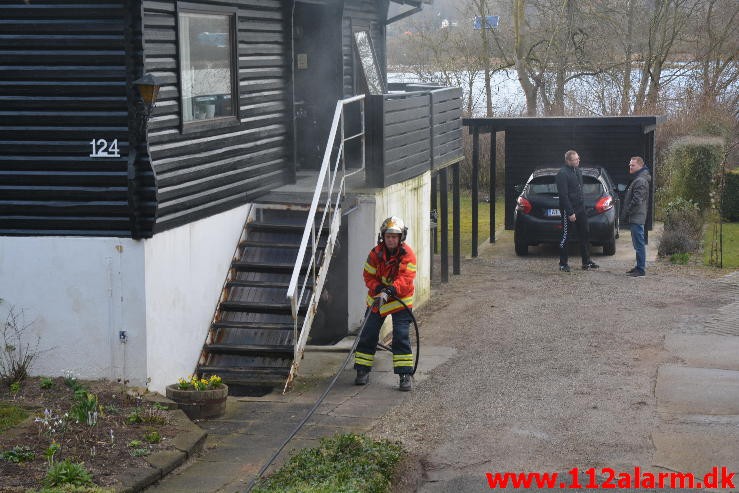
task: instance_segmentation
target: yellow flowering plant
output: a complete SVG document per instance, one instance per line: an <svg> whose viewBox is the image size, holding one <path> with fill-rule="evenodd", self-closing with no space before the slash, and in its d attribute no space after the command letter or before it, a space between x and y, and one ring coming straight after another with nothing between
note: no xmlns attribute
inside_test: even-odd
<svg viewBox="0 0 739 493"><path fill-rule="evenodd" d="M191 375L189 379L181 378L178 379L178 388L181 390L192 390L201 391L214 389L222 387L223 383L221 377L213 375L208 378L199 378L195 375Z"/></svg>

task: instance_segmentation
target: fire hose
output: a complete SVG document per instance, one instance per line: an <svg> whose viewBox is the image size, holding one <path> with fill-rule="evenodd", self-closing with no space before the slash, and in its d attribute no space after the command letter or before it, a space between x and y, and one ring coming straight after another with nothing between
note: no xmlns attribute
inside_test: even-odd
<svg viewBox="0 0 739 493"><path fill-rule="evenodd" d="M337 371L322 394L304 417L292 432L271 457L262 467L259 471L256 477L251 480L247 487L246 492L250 492L266 471L287 445L295 436L318 408L331 390L354 353L369 319L370 314L375 307L379 308L381 301L378 296L373 304L367 309L354 342L346 358ZM410 308L401 300L393 295L389 295L389 297L399 302L410 315L415 328L416 338L416 352L414 366L411 375L415 374L418 366L420 351L420 335L417 322ZM390 347L377 343L383 349L391 351Z"/></svg>

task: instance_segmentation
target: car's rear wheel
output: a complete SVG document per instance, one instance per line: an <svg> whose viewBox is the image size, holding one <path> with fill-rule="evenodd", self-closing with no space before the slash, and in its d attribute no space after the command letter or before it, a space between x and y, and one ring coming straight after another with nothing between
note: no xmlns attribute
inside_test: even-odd
<svg viewBox="0 0 739 493"><path fill-rule="evenodd" d="M515 251L516 255L520 256L524 256L528 255L528 244L522 241L518 232L514 232L514 241Z"/></svg>
<svg viewBox="0 0 739 493"><path fill-rule="evenodd" d="M612 235L611 240L603 244L603 254L609 256L611 256L615 254L616 250L616 235L615 231Z"/></svg>

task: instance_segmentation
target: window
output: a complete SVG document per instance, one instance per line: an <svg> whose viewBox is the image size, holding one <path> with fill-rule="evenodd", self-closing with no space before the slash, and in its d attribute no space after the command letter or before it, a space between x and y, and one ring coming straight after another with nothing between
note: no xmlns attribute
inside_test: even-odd
<svg viewBox="0 0 739 493"><path fill-rule="evenodd" d="M359 57L360 62L366 81L368 92L375 95L383 94L383 82L369 34L367 31L359 31L354 33L355 43Z"/></svg>
<svg viewBox="0 0 739 493"><path fill-rule="evenodd" d="M554 176L543 176L532 179L529 185L529 192L533 194L548 195L557 195L558 193ZM588 176L583 176L583 195L598 195L602 193L603 189L602 185L596 178Z"/></svg>
<svg viewBox="0 0 739 493"><path fill-rule="evenodd" d="M231 13L219 13L190 11L185 8L180 8L178 14L179 59L182 118L183 123L202 122L227 117L234 117L237 105L234 88L234 33L235 15Z"/></svg>

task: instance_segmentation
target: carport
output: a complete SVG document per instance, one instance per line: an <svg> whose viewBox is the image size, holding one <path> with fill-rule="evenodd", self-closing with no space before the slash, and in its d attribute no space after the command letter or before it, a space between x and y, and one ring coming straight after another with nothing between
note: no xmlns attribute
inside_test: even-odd
<svg viewBox="0 0 739 493"><path fill-rule="evenodd" d="M501 131L505 140L504 186L505 202L505 229L512 229L513 215L517 194L514 187L519 184L523 184L535 168L545 166L562 166L567 149L575 149L581 157L582 166L603 166L618 184L628 184L628 164L630 156L641 155L655 178L657 171L655 160L655 130L665 117L655 116L625 116L620 117L575 117L467 118L462 121L473 137L472 160L472 203L477 204L479 194L477 177L480 169L480 134L490 134L490 203L489 218L491 227L490 243L495 242L495 211L496 142ZM478 225L477 208L473 207L472 227L473 231L472 257L477 256L477 233ZM653 201L655 180L653 178L650 196L646 229L651 230L653 221Z"/></svg>

